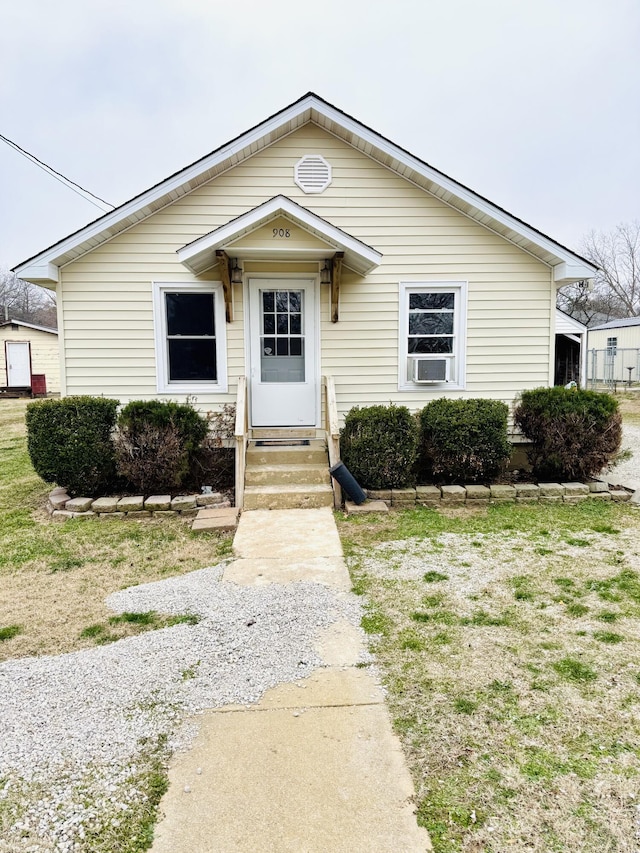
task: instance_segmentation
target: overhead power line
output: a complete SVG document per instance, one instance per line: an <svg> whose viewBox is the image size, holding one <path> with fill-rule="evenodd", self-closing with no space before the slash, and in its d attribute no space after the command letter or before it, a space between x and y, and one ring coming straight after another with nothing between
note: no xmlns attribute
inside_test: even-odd
<svg viewBox="0 0 640 853"><path fill-rule="evenodd" d="M16 143L1 134L0 139L23 156L60 182L72 190L95 206L105 210L101 205L113 210L115 206L87 190L61 173L49 166L34 155L31 154ZM101 203L96 205L96 201Z"/></svg>

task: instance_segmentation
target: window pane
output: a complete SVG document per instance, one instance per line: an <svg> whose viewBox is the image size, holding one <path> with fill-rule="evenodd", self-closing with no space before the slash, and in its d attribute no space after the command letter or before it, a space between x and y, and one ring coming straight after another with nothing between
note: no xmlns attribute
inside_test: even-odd
<svg viewBox="0 0 640 853"><path fill-rule="evenodd" d="M288 314L277 314L277 333L280 335L284 335L288 334Z"/></svg>
<svg viewBox="0 0 640 853"><path fill-rule="evenodd" d="M210 293L166 293L167 329L169 336L179 335L184 336L215 336L214 309L214 295Z"/></svg>
<svg viewBox="0 0 640 853"><path fill-rule="evenodd" d="M263 338L263 354L267 356L271 356L275 355L275 338Z"/></svg>
<svg viewBox="0 0 640 853"><path fill-rule="evenodd" d="M302 339L298 338L290 338L290 354L293 356L302 356Z"/></svg>
<svg viewBox="0 0 640 853"><path fill-rule="evenodd" d="M425 293L413 293L409 295L409 308L425 310L434 309L454 309L455 299L455 294L447 292L429 292Z"/></svg>
<svg viewBox="0 0 640 853"><path fill-rule="evenodd" d="M169 363L169 381L217 381L216 347L215 339L202 340L184 339L172 339L168 341Z"/></svg>
<svg viewBox="0 0 640 853"><path fill-rule="evenodd" d="M287 338L279 338L276 340L277 354L279 356L285 356L289 355L289 348L288 346L289 342Z"/></svg>
<svg viewBox="0 0 640 853"><path fill-rule="evenodd" d="M276 310L279 312L288 312L288 293L286 292L276 291Z"/></svg>
<svg viewBox="0 0 640 853"><path fill-rule="evenodd" d="M263 301L263 312L272 312L275 310L274 305L274 292L270 291L262 293Z"/></svg>
<svg viewBox="0 0 640 853"><path fill-rule="evenodd" d="M289 303L291 312L301 312L301 291L295 291L293 292L289 292Z"/></svg>
<svg viewBox="0 0 640 853"><path fill-rule="evenodd" d="M290 314L290 334L301 334L301 314Z"/></svg>
<svg viewBox="0 0 640 853"><path fill-rule="evenodd" d="M451 313L409 313L409 333L418 335L441 334L453 334L453 321L454 315Z"/></svg>
<svg viewBox="0 0 640 853"><path fill-rule="evenodd" d="M453 338L449 337L441 338L409 338L408 343L408 353L425 354L433 353L436 354L453 353Z"/></svg>
<svg viewBox="0 0 640 853"><path fill-rule="evenodd" d="M265 314L263 318L263 332L266 334L275 334L275 314Z"/></svg>

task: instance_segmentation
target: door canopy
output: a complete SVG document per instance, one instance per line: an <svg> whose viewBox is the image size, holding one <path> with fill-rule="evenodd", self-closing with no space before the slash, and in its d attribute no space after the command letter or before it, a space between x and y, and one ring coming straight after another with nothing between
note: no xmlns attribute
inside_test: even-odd
<svg viewBox="0 0 640 853"><path fill-rule="evenodd" d="M200 274L216 264L221 251L233 258L271 260L324 260L340 252L344 266L363 276L375 269L383 258L381 253L285 196L279 195L177 250L178 259L193 273Z"/></svg>

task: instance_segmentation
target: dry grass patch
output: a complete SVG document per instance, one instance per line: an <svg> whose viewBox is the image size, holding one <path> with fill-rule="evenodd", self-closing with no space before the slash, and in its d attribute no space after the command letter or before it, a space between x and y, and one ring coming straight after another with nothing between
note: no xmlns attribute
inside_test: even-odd
<svg viewBox="0 0 640 853"><path fill-rule="evenodd" d="M43 509L48 488L33 471L27 455L24 428L25 400L0 400L0 638L4 629L20 628L0 641L0 661L17 656L68 652L93 645L100 640L95 636L81 636L87 627L97 624L107 624L113 615L103 603L107 595L128 586L157 580L213 565L230 552L231 536L212 537L192 535L188 523L179 519L132 521L71 520L61 524L51 522ZM162 619L152 623L120 622L108 630L112 639L162 625Z"/></svg>
<svg viewBox="0 0 640 853"><path fill-rule="evenodd" d="M574 506L497 506L465 517L426 510L395 514L381 522L342 520L340 525L350 560L355 589L366 595L368 631L389 692L389 703L415 779L419 820L430 830L436 853L597 850L637 851L638 813L637 795L640 779L640 540L637 509L593 503Z"/></svg>
<svg viewBox="0 0 640 853"><path fill-rule="evenodd" d="M622 415L624 423L630 423L636 425L640 425L640 391L629 391L616 394L616 398L619 403L620 411Z"/></svg>

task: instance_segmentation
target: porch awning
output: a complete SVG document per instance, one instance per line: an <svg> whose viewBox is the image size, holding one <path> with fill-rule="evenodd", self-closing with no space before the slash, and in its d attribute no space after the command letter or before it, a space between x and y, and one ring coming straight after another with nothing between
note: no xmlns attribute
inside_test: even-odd
<svg viewBox="0 0 640 853"><path fill-rule="evenodd" d="M243 260L248 259L321 260L335 252L342 252L344 265L360 275L365 275L378 266L383 254L282 194L271 199L177 250L178 259L195 274L201 274L217 263L216 250L223 250L230 256ZM273 235L264 232L265 226L278 223ZM295 234L285 227L287 223L296 229Z"/></svg>

